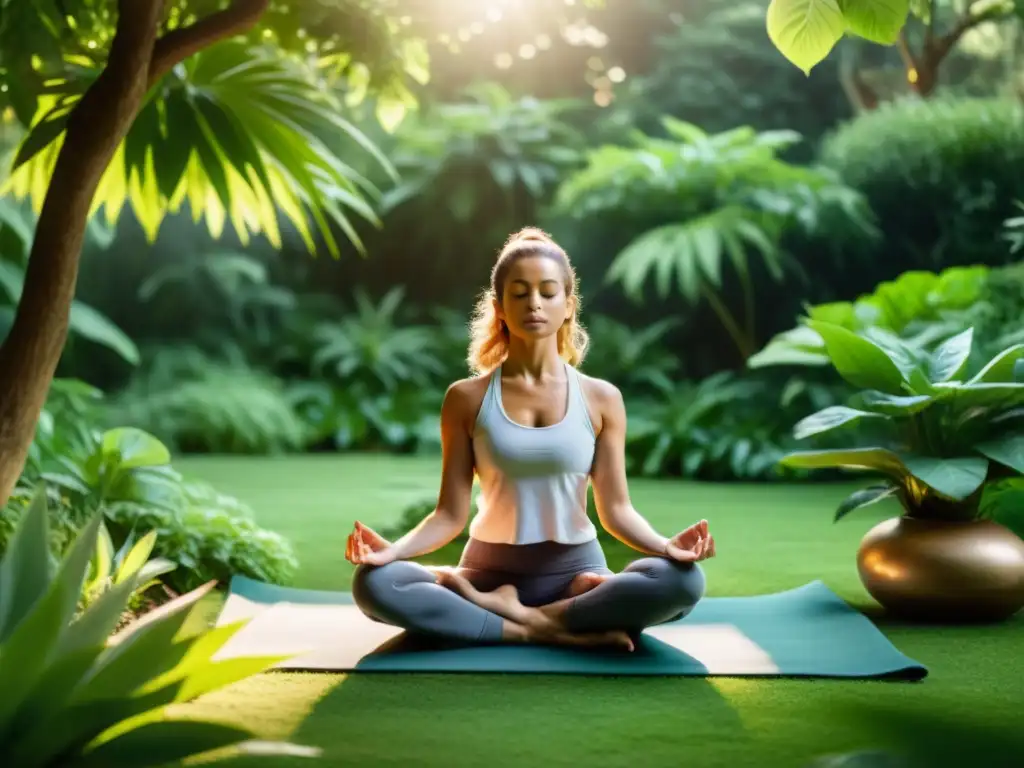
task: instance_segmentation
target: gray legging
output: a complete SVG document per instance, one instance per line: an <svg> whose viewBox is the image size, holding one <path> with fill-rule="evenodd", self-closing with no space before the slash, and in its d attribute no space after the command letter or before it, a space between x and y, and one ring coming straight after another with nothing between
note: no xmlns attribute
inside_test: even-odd
<svg viewBox="0 0 1024 768"><path fill-rule="evenodd" d="M635 560L616 575L607 566L604 554L597 539L576 546L549 542L527 545L491 544L471 539L463 551L458 570L480 591L490 591L504 584L514 584L524 605L537 606L563 599L574 576L587 571L612 576L599 586L575 598L565 614L567 628L574 633L622 630L635 634L647 627L686 616L705 593L705 576L697 563L682 563L657 556ZM502 618L436 583L433 572L412 561L396 561L383 566L357 566L351 591L357 605L369 618L413 632L475 642L498 642L502 636Z"/></svg>

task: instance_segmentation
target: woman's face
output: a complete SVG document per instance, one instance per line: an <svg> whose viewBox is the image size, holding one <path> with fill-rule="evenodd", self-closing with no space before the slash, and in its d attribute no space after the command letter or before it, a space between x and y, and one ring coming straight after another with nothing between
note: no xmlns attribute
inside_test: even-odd
<svg viewBox="0 0 1024 768"><path fill-rule="evenodd" d="M509 328L511 334L525 338L542 338L555 334L572 312L573 299L566 294L564 274L560 265L552 259L544 256L530 256L517 259L512 263L504 284L501 302L496 302L495 311Z"/></svg>

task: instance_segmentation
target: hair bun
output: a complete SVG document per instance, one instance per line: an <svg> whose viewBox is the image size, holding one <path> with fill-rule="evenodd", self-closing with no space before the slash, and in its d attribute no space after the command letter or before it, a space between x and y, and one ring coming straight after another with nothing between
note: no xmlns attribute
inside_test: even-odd
<svg viewBox="0 0 1024 768"><path fill-rule="evenodd" d="M531 241L547 243L553 243L552 239L547 233L540 229L535 227L526 227L515 234L512 238L513 241Z"/></svg>

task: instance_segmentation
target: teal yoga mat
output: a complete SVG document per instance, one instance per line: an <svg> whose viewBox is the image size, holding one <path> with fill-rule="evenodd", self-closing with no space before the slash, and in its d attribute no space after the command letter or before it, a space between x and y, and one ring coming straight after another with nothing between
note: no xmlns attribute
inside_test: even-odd
<svg viewBox="0 0 1024 768"><path fill-rule="evenodd" d="M705 598L687 618L647 629L633 652L541 646L463 645L430 640L369 620L355 606L349 593L286 588L236 576L217 623L222 626L244 619L251 619L219 652L217 658L292 654L278 669L337 671L520 673L616 675L874 678L919 680L927 676L927 668L900 652L867 617L852 608L819 580L794 589L767 595Z"/></svg>

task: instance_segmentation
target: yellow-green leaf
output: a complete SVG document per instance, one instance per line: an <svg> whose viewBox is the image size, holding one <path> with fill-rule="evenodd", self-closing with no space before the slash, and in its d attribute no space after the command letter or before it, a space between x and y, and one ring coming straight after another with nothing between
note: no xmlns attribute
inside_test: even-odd
<svg viewBox="0 0 1024 768"><path fill-rule="evenodd" d="M845 32L846 22L837 0L771 0L767 12L767 30L770 40L783 55L806 74L816 65L825 59Z"/></svg>
<svg viewBox="0 0 1024 768"><path fill-rule="evenodd" d="M902 480L909 472L900 456L886 448L878 447L793 452L781 458L780 463L791 468L818 469L823 468L841 468L876 471L897 481Z"/></svg>
<svg viewBox="0 0 1024 768"><path fill-rule="evenodd" d="M846 25L847 31L872 42L884 45L894 45L908 17L910 0L838 0Z"/></svg>

